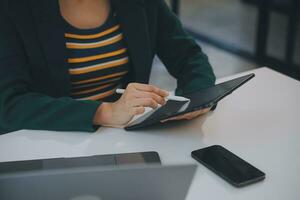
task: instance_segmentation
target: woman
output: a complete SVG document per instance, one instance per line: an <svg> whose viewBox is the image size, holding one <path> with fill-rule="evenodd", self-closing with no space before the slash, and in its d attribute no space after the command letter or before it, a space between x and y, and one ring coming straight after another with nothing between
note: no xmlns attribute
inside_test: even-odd
<svg viewBox="0 0 300 200"><path fill-rule="evenodd" d="M117 127L125 125L135 115L143 113L146 107L156 108L158 104L165 104L166 91L154 86L148 85L152 62L155 55L159 56L172 76L177 78L178 86L176 91L177 95L214 85L215 76L206 56L192 38L185 33L178 19L169 9L163 0L26 0L22 1L12 0L0 0L0 123L1 133L22 129L54 130L59 131L93 131L99 126L108 126ZM175 118L170 120L191 119L209 111L203 110ZM118 87L123 87L127 89L120 99L115 99L114 91Z"/></svg>

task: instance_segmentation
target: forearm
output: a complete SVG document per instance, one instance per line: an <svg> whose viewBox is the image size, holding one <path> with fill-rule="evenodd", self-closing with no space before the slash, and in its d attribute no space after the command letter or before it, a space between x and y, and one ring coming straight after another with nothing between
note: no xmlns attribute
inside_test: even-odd
<svg viewBox="0 0 300 200"><path fill-rule="evenodd" d="M95 114L101 102L83 101L77 101L70 98L61 98L55 99L44 95L32 93L16 94L11 93L10 95L2 93L0 100L0 123L3 128L7 130L18 130L22 129L39 130L64 131L85 131L90 132L95 131L93 120Z"/></svg>
<svg viewBox="0 0 300 200"><path fill-rule="evenodd" d="M42 85L39 91L44 88L46 94L36 93L32 86L41 83L33 77L33 69L29 62L28 53L25 51L23 38L20 34L6 9L1 0L0 7L0 25L1 29L0 34L0 128L0 132L23 129L43 130L66 131L94 131L93 120L94 115L101 103L89 101L77 101L67 97L61 98L55 98L45 95L50 93ZM49 74L40 73L41 79Z"/></svg>

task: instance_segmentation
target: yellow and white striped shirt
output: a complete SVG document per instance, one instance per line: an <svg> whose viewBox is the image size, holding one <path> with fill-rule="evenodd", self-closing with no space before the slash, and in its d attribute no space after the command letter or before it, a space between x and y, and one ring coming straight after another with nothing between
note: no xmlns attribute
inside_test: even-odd
<svg viewBox="0 0 300 200"><path fill-rule="evenodd" d="M85 30L86 29L77 29L66 22L66 29L65 36L68 55L69 71L71 79L71 95L74 99L83 100L99 100L113 95L117 86L121 84L129 69L129 61L127 49L124 40L120 25L117 20L117 18L112 12L106 22L98 28Z"/></svg>

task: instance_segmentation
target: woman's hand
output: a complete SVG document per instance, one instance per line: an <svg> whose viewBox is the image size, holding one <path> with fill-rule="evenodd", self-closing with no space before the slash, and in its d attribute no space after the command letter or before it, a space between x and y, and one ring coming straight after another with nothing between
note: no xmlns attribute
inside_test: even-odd
<svg viewBox="0 0 300 200"><path fill-rule="evenodd" d="M150 107L154 109L158 107L158 104L163 105L166 103L165 98L169 95L168 92L154 86L136 83L129 84L124 93L119 100L113 103L102 103L98 109L95 115L94 120L94 124L97 125L107 126L114 127L122 127L126 125L135 115L143 114L145 111L145 107Z"/></svg>
<svg viewBox="0 0 300 200"><path fill-rule="evenodd" d="M182 115L176 117L170 118L166 120L160 121L163 123L168 122L166 121L171 121L186 120L191 120L207 113L211 110L211 108L207 108L205 109L189 113Z"/></svg>

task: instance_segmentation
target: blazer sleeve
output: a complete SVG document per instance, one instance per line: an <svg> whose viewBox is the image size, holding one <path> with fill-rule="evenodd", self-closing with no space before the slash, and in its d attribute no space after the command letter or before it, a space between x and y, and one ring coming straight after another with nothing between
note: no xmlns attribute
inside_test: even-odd
<svg viewBox="0 0 300 200"><path fill-rule="evenodd" d="M171 75L177 79L177 88L176 93L179 95L183 93L186 93L205 88L215 84L215 75L206 55L204 54L199 46L192 37L185 32L181 23L175 14L168 7L164 0L158 0L158 17L157 21L158 25L157 42L157 53Z"/></svg>
<svg viewBox="0 0 300 200"><path fill-rule="evenodd" d="M14 25L10 20L9 16L2 10L2 4L0 7L0 25L1 29L0 34L0 134L3 133L22 129L41 130L66 131L85 131L90 132L95 131L95 127L93 125L93 117L99 105L100 107L100 102L86 101L77 101L70 98L54 98L41 94L35 93L30 90L31 77L25 51L24 50L21 39Z"/></svg>

